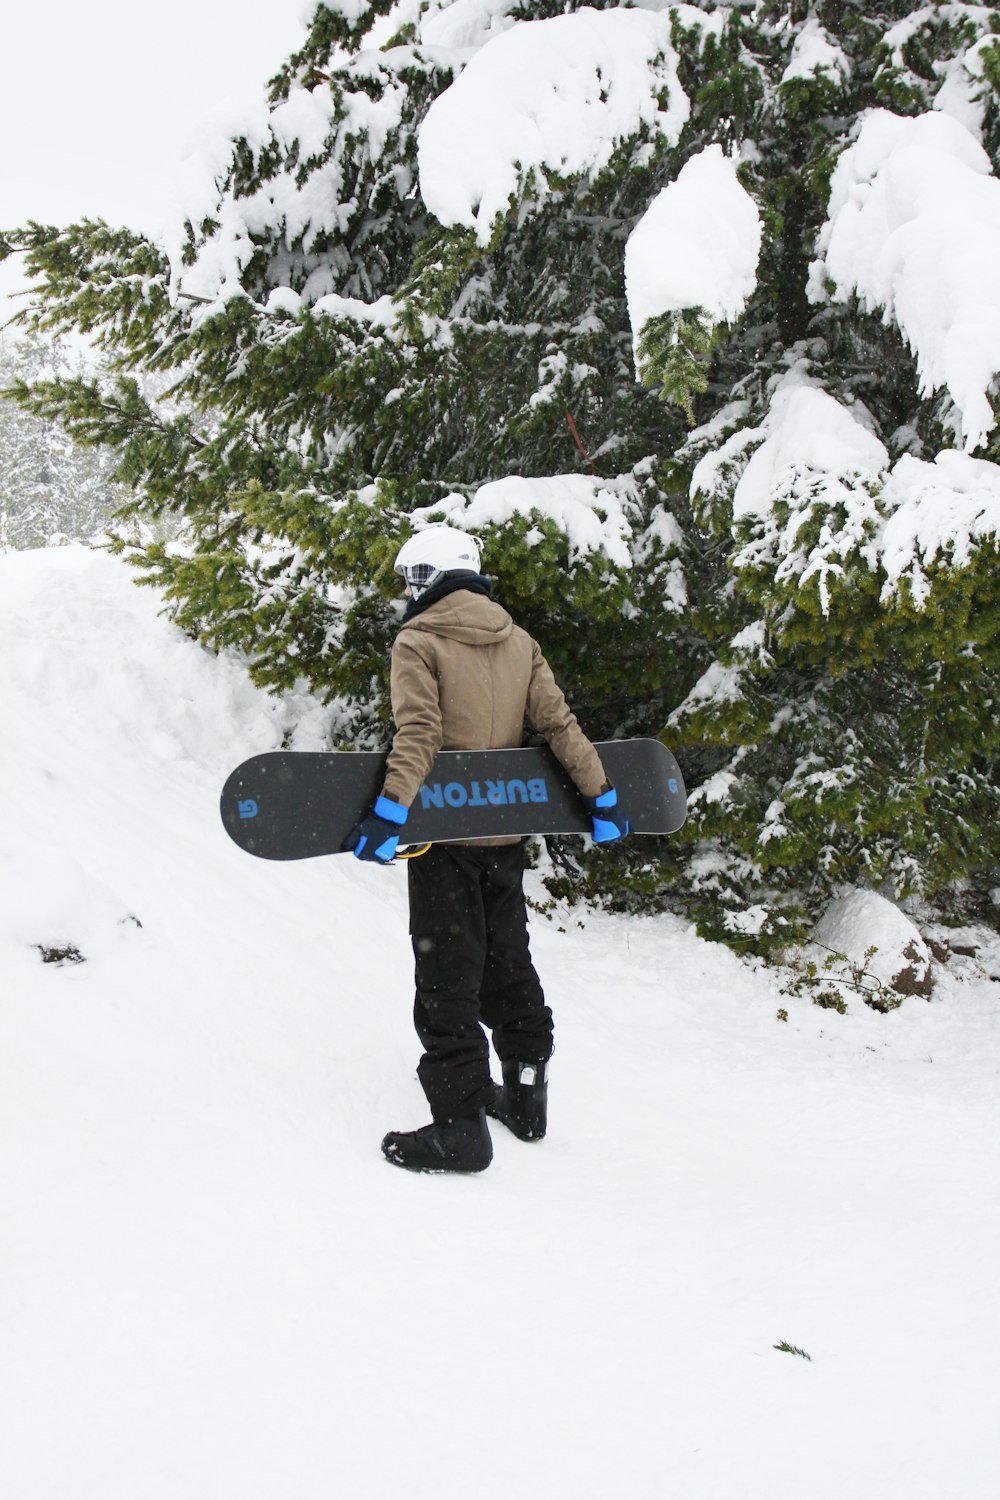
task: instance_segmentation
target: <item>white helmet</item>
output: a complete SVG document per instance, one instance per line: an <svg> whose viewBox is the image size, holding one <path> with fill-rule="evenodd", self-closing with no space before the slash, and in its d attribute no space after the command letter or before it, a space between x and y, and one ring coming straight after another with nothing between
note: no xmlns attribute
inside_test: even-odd
<svg viewBox="0 0 1000 1500"><path fill-rule="evenodd" d="M478 544L472 536L449 525L434 525L415 533L401 548L395 560L394 570L404 578L414 601L448 573L480 573L480 553Z"/></svg>

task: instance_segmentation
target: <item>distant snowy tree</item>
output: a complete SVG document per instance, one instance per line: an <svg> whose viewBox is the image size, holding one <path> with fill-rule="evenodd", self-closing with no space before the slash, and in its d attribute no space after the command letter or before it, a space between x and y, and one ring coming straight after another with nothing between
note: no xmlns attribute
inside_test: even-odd
<svg viewBox="0 0 1000 1500"><path fill-rule="evenodd" d="M9 401L0 403L0 548L22 549L43 546L55 540L86 541L103 532L109 516L123 495L110 477L116 457L109 449L97 450L80 447L54 418L35 416ZM0 339L0 389L30 385L64 376L74 363L52 341L35 336L21 339Z"/></svg>
<svg viewBox="0 0 1000 1500"><path fill-rule="evenodd" d="M99 223L8 231L0 247L23 252L38 281L34 324L93 336L120 373L116 386L66 379L24 397L34 412L59 415L77 439L115 446L141 511L178 518L181 532L169 546L124 536L120 544L169 595L179 622L215 645L242 648L258 681L280 688L301 677L352 706L355 733L385 736L387 646L396 617L390 559L407 531L441 515L479 532L502 596L545 645L589 729L599 735L666 732L695 788L685 843L639 844L595 865L621 902L681 901L708 931L761 952L796 935L836 884L858 882L916 894L995 883L1000 844L998 791L997 372L1000 367L1000 13L969 5L758 3L629 8L538 0L387 0L366 10L346 1L313 7L307 39L256 103L187 163L187 219L159 245ZM143 393L136 371L174 377L166 405Z"/></svg>

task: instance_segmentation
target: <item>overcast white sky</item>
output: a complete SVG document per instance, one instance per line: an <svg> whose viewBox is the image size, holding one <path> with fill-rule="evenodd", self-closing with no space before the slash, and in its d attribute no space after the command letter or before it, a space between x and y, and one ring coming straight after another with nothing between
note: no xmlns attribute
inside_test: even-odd
<svg viewBox="0 0 1000 1500"><path fill-rule="evenodd" d="M85 0L7 0L0 30L0 227L13 227L30 219L64 224L84 215L154 231L170 194L170 179L198 123L222 101L253 97L306 34L300 20L304 0ZM19 283L9 263L0 269L0 294L7 294Z"/></svg>

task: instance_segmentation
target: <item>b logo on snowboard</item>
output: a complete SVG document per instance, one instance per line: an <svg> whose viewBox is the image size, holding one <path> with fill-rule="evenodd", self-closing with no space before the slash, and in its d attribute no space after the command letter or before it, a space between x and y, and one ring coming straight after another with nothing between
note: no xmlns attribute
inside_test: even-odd
<svg viewBox="0 0 1000 1500"><path fill-rule="evenodd" d="M255 818L258 814L258 803L252 799L247 799L238 801L238 810L240 819L245 820Z"/></svg>
<svg viewBox="0 0 1000 1500"><path fill-rule="evenodd" d="M469 807L504 806L532 803L545 803L549 800L547 784L541 777L524 781L515 779L507 781L493 780L464 782L454 781L424 784L420 790L421 809L450 807L454 808Z"/></svg>

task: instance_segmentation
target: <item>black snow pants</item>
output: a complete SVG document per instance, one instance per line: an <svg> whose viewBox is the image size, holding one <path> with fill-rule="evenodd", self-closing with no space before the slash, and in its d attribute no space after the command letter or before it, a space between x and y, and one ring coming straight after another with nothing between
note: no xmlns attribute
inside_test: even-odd
<svg viewBox="0 0 1000 1500"><path fill-rule="evenodd" d="M529 950L523 883L523 845L480 847L440 844L408 863L410 931L414 951L416 991L414 1021L424 1052L417 1072L436 1122L471 1113L487 1104L493 1095L489 1066L489 1045L482 1026L490 1027L496 1052L501 1061L543 1062L551 1055L553 1024Z"/></svg>

